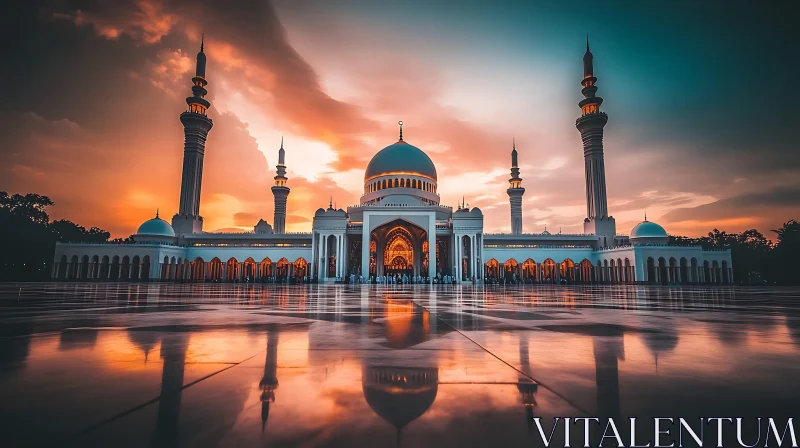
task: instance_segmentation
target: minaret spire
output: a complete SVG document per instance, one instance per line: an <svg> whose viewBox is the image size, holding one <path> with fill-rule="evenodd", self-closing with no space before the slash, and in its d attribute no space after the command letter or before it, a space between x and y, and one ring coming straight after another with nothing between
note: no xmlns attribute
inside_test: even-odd
<svg viewBox="0 0 800 448"><path fill-rule="evenodd" d="M608 116L599 109L604 99L596 95L597 89L593 66L593 56L589 49L588 34L587 35L587 46L583 59L584 73L581 82L582 88L581 92L584 97L578 104L581 110L581 117L576 120L576 126L581 135L585 163L586 183L587 216L584 222L584 233L597 235L599 247L606 247L613 245L616 234L615 220L608 214L604 160L603 139L604 127L608 120Z"/></svg>
<svg viewBox="0 0 800 448"><path fill-rule="evenodd" d="M201 39L201 49L197 55L195 75L192 79L192 96L185 98L189 109L181 114L180 119L184 127L184 154L179 212L173 216L172 225L178 235L196 233L201 232L203 219L199 212L204 157L206 140L213 123L211 119L207 117L207 110L211 107L211 103L204 97L208 94L206 87L208 83L206 79L206 56L204 52L204 35Z"/></svg>
<svg viewBox="0 0 800 448"><path fill-rule="evenodd" d="M516 148L515 138L512 139L511 166L511 177L509 180L509 188L506 190L510 200L511 220L511 234L522 234L522 200L525 190L521 185L522 180L519 176L520 172L518 164L518 154Z"/></svg>
<svg viewBox="0 0 800 448"><path fill-rule="evenodd" d="M204 33L201 33L201 47L200 51L203 52L204 50Z"/></svg>
<svg viewBox="0 0 800 448"><path fill-rule="evenodd" d="M274 208L273 231L276 234L285 234L286 208L287 199L291 189L286 186L288 179L286 175L285 156L285 150L283 146L284 140L282 135L279 151L278 162L276 166L276 176L274 177L275 183L271 188L274 198Z"/></svg>
<svg viewBox="0 0 800 448"><path fill-rule="evenodd" d="M399 121L398 123L399 127L399 141L403 142L403 121Z"/></svg>

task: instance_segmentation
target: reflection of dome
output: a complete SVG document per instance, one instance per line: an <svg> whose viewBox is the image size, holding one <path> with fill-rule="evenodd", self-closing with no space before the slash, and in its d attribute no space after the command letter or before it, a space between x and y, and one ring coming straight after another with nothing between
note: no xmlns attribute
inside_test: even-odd
<svg viewBox="0 0 800 448"><path fill-rule="evenodd" d="M144 353L146 363L149 353L156 345L158 342L158 335L156 331L128 329L127 334L128 340Z"/></svg>
<svg viewBox="0 0 800 448"><path fill-rule="evenodd" d="M668 240L667 233L663 227L656 223L645 220L637 225L632 229L629 237L631 243L635 245L658 244L667 244Z"/></svg>
<svg viewBox="0 0 800 448"><path fill-rule="evenodd" d="M429 157L420 149L401 140L381 150L374 156L368 165L365 172L365 180L371 178L385 174L396 173L417 174L428 177L435 181L437 180L437 174L435 166Z"/></svg>
<svg viewBox="0 0 800 448"><path fill-rule="evenodd" d="M362 386L365 399L372 410L383 419L399 429L423 415L433 403L436 397L438 389L438 368L392 367L371 366L365 367L362 373Z"/></svg>
<svg viewBox="0 0 800 448"><path fill-rule="evenodd" d="M669 333L655 332L651 333L646 333L642 334L643 341L653 355L657 355L660 353L669 352L675 349L679 340L678 334L670 332Z"/></svg>
<svg viewBox="0 0 800 448"><path fill-rule="evenodd" d="M145 222L137 229L136 235L149 236L174 237L175 233L171 225L164 220L160 219L157 212L156 217Z"/></svg>

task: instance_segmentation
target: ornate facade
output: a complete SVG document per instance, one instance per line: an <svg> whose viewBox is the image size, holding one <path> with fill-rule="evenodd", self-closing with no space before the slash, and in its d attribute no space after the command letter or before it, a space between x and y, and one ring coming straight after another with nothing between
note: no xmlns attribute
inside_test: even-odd
<svg viewBox="0 0 800 448"><path fill-rule="evenodd" d="M275 210L272 226L262 219L254 227L253 232L225 233L202 231L200 197L205 141L213 123L206 115L206 59L201 45L187 111L180 116L185 132L184 159L179 210L171 225L158 216L142 224L134 236L135 244L57 244L52 277L58 279L223 281L312 281L327 282L405 276L416 282L430 282L445 276L459 282L577 283L581 282L732 283L730 252L726 251L705 251L698 247L669 247L666 230L657 224L646 220L634 227L629 236L617 234L614 218L608 214L602 133L609 116L599 110L603 100L598 96L592 56L587 41L582 87L581 115L575 124L582 137L585 162L587 214L582 234L523 233L522 221L524 192L515 143L511 153L511 176L508 190L511 212L511 234L491 234L483 232L483 214L479 208L461 204L455 208L440 204L436 168L428 154L404 140L401 121L398 141L376 152L365 171L363 192L358 205L336 210L332 204L315 212L311 233L285 233L286 204L291 182L286 173L286 152L281 141L274 185Z"/></svg>

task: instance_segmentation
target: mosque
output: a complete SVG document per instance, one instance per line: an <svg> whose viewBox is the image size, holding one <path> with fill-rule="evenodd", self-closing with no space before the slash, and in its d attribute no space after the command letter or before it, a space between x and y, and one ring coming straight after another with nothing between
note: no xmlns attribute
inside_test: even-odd
<svg viewBox="0 0 800 448"><path fill-rule="evenodd" d="M214 124L206 112L212 106L206 98L206 57L201 43L187 109L180 116L185 136L180 205L170 224L158 215L140 225L130 244L58 243L51 278L64 280L153 281L345 282L362 277L365 281L397 274L430 283L445 275L457 282L479 283L505 281L532 283L733 283L730 251L708 251L698 247L669 246L666 229L647 219L633 227L628 236L618 234L613 216L608 214L602 133L609 117L599 109L603 101L598 95L588 40L583 60L581 115L575 122L583 143L586 187L586 216L581 234L524 233L522 222L524 192L516 148L512 147L509 187L511 234L483 233L483 211L462 203L455 208L440 204L435 164L424 151L403 139L401 121L399 139L376 153L365 169L363 194L358 204L339 210L330 205L315 212L311 233L287 233L285 229L290 182L286 174L285 153L282 141L272 188L275 201L273 225L261 219L250 232L203 232L200 198L206 139Z"/></svg>

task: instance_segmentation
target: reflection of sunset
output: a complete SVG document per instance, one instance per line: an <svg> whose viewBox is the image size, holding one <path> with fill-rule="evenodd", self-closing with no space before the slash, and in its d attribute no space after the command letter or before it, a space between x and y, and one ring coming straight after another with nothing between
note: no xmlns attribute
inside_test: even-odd
<svg viewBox="0 0 800 448"><path fill-rule="evenodd" d="M106 417L147 403L129 416L102 424L87 435L86 445L130 435L129 445L144 446L155 438L169 445L178 439L188 444L249 445L265 441L277 445L329 445L369 439L371 445L423 444L453 440L453 425L470 440L489 428L485 439L516 446L530 436L531 416L658 415L703 412L713 415L722 407L757 411L764 396L781 406L799 399L793 386L800 360L797 318L792 314L743 315L735 301L746 300L727 289L601 288L602 296L585 288L540 288L431 290L427 287L370 287L226 288L182 285L130 286L92 284L63 287L44 286L48 293L81 291L92 298L110 291L105 302L122 304L126 312L88 315L98 302L76 300L53 302L54 306L86 307L64 327L34 336L1 339L8 362L0 365L0 403L15 403L12 426L33 427L46 420L49 430L40 434L13 434L35 441L95 424ZM187 294L203 306L193 311L153 306ZM51 328L51 314L22 329L23 333ZM221 292L228 290L231 304L224 303ZM434 299L438 314L427 312ZM406 300L405 291L420 292ZM497 439L498 427L507 439ZM304 302L309 311L298 312Z"/></svg>

